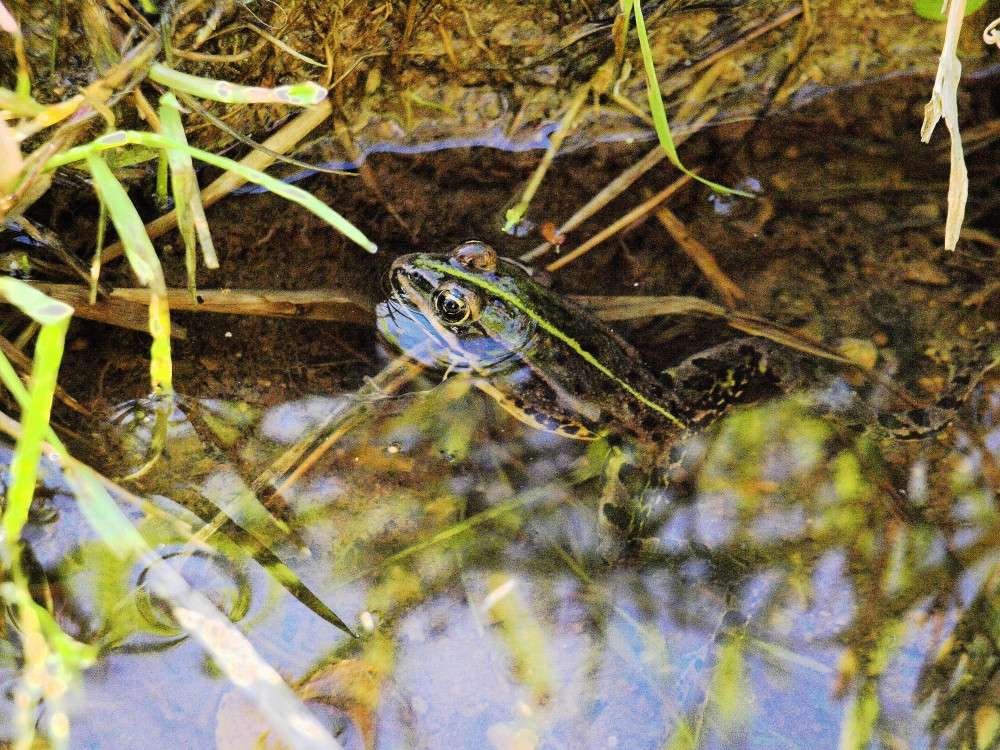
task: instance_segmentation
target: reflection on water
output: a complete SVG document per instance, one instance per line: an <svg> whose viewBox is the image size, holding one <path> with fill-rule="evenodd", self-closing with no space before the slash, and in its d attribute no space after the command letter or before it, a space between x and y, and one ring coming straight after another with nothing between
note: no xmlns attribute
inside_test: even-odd
<svg viewBox="0 0 1000 750"><path fill-rule="evenodd" d="M995 488L1000 391L985 389L975 398L962 425L937 439L904 444L815 415L801 398L789 397L735 413L689 454L688 472L663 493L654 531L659 544L642 558L610 564L601 558L596 508L600 482L572 479L587 446L522 427L458 378L436 389L379 403L363 422L334 441L279 498L258 493L273 516L268 527L257 525L261 512L243 504L256 477L311 430L331 430L355 405L351 398L307 398L255 412L232 403L179 401L168 456L143 489L170 515L133 517L166 558L231 616L348 747L570 747L681 748L855 746L871 735L881 747L985 747L998 725L993 687L998 659ZM280 747L263 722L142 588L143 571L113 557L89 534L74 503L50 472L47 497L28 537L38 573L67 631L102 648L103 655L76 695L73 742L77 747L122 746L127 741L196 747ZM176 523L204 524L178 502L209 519L220 509L261 536L285 537L272 548L314 593L361 633L355 641L301 604L223 533L189 545ZM141 461L145 434L133 404L118 425ZM0 649L9 676L16 654Z"/></svg>

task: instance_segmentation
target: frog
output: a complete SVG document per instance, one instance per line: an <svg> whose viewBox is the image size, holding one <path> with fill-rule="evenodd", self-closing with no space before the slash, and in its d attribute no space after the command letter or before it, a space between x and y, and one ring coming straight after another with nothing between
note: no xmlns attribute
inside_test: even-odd
<svg viewBox="0 0 1000 750"><path fill-rule="evenodd" d="M376 307L377 328L385 342L443 376L461 373L512 417L533 428L578 441L606 440L610 446L599 508L601 521L629 537L639 537L652 509L631 500L619 477L623 466L638 467L640 476L650 476L677 458L672 447L685 445L689 437L711 425L733 407L777 394L804 380L802 358L763 338L743 337L712 347L657 375L645 365L638 351L595 314L542 285L524 265L502 256L488 243L470 239L446 253L414 253L396 257L389 270L387 298Z"/></svg>

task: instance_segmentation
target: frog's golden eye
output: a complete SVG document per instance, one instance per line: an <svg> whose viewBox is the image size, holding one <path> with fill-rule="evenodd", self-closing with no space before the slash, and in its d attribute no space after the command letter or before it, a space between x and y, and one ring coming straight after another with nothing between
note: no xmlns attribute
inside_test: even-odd
<svg viewBox="0 0 1000 750"><path fill-rule="evenodd" d="M495 272L497 265L497 253L492 247L483 242L474 240L466 242L456 248L453 252L454 258L463 266L472 270L487 272Z"/></svg>
<svg viewBox="0 0 1000 750"><path fill-rule="evenodd" d="M446 283L433 292L432 301L435 311L447 325L459 325L472 322L479 318L480 308L480 300L476 293L454 283Z"/></svg>

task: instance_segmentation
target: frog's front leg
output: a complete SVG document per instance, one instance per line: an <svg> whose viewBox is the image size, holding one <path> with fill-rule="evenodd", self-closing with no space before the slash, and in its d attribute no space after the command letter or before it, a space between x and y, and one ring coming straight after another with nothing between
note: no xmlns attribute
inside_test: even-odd
<svg viewBox="0 0 1000 750"><path fill-rule="evenodd" d="M609 451L603 473L603 485L598 503L599 519L603 537L609 533L626 534L631 530L632 520L629 510L627 492L621 477L622 469L631 462L630 452L617 446L612 446Z"/></svg>
<svg viewBox="0 0 1000 750"><path fill-rule="evenodd" d="M636 445L611 445L604 466L602 487L598 502L598 512L601 542L601 555L608 560L617 560L627 551L634 552L645 548L650 542L648 535L653 517L657 510L658 498L662 497L667 477L659 471L656 465L655 454Z"/></svg>

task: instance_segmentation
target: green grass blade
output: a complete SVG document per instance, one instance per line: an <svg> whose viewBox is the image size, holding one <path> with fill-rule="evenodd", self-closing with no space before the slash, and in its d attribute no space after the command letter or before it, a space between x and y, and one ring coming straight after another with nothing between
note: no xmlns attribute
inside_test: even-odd
<svg viewBox="0 0 1000 750"><path fill-rule="evenodd" d="M744 197L755 197L750 193L730 188L698 176L682 164L675 146L670 130L661 91L659 85L640 2L625 0L623 6L627 19L629 10L633 13L646 77L648 101L657 136L671 163L678 169L719 193L737 195Z"/></svg>
<svg viewBox="0 0 1000 750"><path fill-rule="evenodd" d="M11 304L17 307L19 311L41 325L57 324L73 314L73 308L65 303L47 296L30 285L10 277L0 276L0 293Z"/></svg>
<svg viewBox="0 0 1000 750"><path fill-rule="evenodd" d="M158 160L157 167L155 190L155 196L156 204L161 210L165 210L168 206L167 196L168 186L169 163L166 152L161 152Z"/></svg>
<svg viewBox="0 0 1000 750"><path fill-rule="evenodd" d="M947 19L942 12L943 0L913 0L913 6L914 12L922 18L934 21L943 21ZM985 4L985 0L968 0L965 11L965 16L969 16Z"/></svg>
<svg viewBox="0 0 1000 750"><path fill-rule="evenodd" d="M178 226L184 239L189 277L189 286L194 294L194 273L192 267L195 248L195 232L201 246L206 267L212 269L219 268L218 261L202 203L196 175L190 153L176 149L167 149L174 189L174 198L178 219ZM160 99L160 117L163 135L187 146L187 141L180 115L180 105L172 94L168 93Z"/></svg>
<svg viewBox="0 0 1000 750"><path fill-rule="evenodd" d="M0 292L7 300L42 326L37 337L31 375L31 385L21 416L22 431L17 440L10 468L11 478L7 493L6 503L0 523L3 529L7 555L16 556L9 547L15 544L26 521L34 492L43 439L48 429L50 413L63 351L65 336L73 311L70 306L50 298L24 283L9 277L1 277Z"/></svg>
<svg viewBox="0 0 1000 750"><path fill-rule="evenodd" d="M3 532L0 547L4 565L0 567L8 580L0 585L0 596L14 607L22 644L32 643L32 648L23 647L23 666L14 701L17 707L13 720L17 741L13 747L29 747L34 745L37 707L45 691L43 682L68 684L73 675L93 661L93 652L66 635L46 611L32 600L28 580L21 565L20 538L33 499L44 438L51 431L49 420L66 334L73 310L70 306L50 298L17 279L4 277L0 279L0 295L42 326L36 339L29 389L25 388L5 357L6 369L1 372L21 407L21 420L10 465L10 479L0 524ZM54 748L66 747L68 722L60 696L57 692L48 702L47 737Z"/></svg>
<svg viewBox="0 0 1000 750"><path fill-rule="evenodd" d="M99 200L99 213L96 234L95 251L90 270L90 282L88 298L89 304L95 304L97 299L98 285L100 275L108 215L107 217L107 208L103 202Z"/></svg>
<svg viewBox="0 0 1000 750"><path fill-rule="evenodd" d="M114 176L107 164L96 152L87 152L84 156L92 176L94 187L100 200L105 206L124 247L126 256L132 269L140 283L165 293L166 286L161 265L145 229L145 225L128 196L124 188Z"/></svg>
<svg viewBox="0 0 1000 750"><path fill-rule="evenodd" d="M368 252L375 253L378 248L361 231L342 216L309 193L293 185L287 184L271 176L222 156L216 155L188 145L179 143L162 135L137 131L116 131L100 137L89 143L69 149L51 158L46 164L46 171L83 159L104 150L117 148L126 145L142 145L150 148L183 150L195 158L238 175L247 181L259 185L269 191L301 206L325 221Z"/></svg>
<svg viewBox="0 0 1000 750"><path fill-rule="evenodd" d="M39 103L29 96L25 96L0 86L0 108L7 110L16 117L34 117L46 111L46 106Z"/></svg>
<svg viewBox="0 0 1000 750"><path fill-rule="evenodd" d="M150 287L152 293L149 308L149 330L152 337L150 370L153 390L157 395L172 395L172 375L169 310L167 305L166 286L161 264L145 229L144 224L122 185L117 180L104 160L94 151L85 155L99 199L107 208L108 213L125 249L126 257L140 282Z"/></svg>
<svg viewBox="0 0 1000 750"><path fill-rule="evenodd" d="M178 229L185 248L185 264L188 287L192 300L197 300L196 270L196 257L197 247L195 230L191 207L194 196L199 194L192 161L189 155L177 149L165 149L163 153L171 173L171 184ZM167 104L168 98L173 99L171 93L161 97L160 115L161 131L164 135L180 142L187 142L177 107Z"/></svg>
<svg viewBox="0 0 1000 750"><path fill-rule="evenodd" d="M59 462L65 477L80 505L81 510L90 525L102 538L115 554L123 558L130 554L136 554L142 551L145 543L132 524L123 516L105 488L90 468L72 459L54 431L49 426L44 437L51 449L50 458ZM6 357L0 352L0 381L11 393L22 410L27 408L29 401L29 392Z"/></svg>
<svg viewBox="0 0 1000 750"><path fill-rule="evenodd" d="M154 292L150 296L149 313L149 329L153 339L151 346L151 374L153 390L157 396L167 396L172 395L172 369L169 308L166 294L161 294Z"/></svg>
<svg viewBox="0 0 1000 750"><path fill-rule="evenodd" d="M326 97L328 92L324 87L309 81L272 88L245 86L225 81L200 77L177 71L159 63L154 63L149 70L148 78L171 89L183 92L204 99L233 104L261 103L282 104L306 107L321 103Z"/></svg>
<svg viewBox="0 0 1000 750"><path fill-rule="evenodd" d="M35 638L33 648L25 652L24 673L17 692L18 708L13 721L20 746L30 746L35 736L36 709L43 692L37 675L46 675L50 688L56 678L64 684L94 661L97 649L77 642L64 633L50 613L33 601L18 561L16 542L23 527L34 489L44 439L48 440L50 457L60 463L88 521L119 556L133 555L145 563L150 588L169 603L175 619L204 646L231 682L249 694L279 737L289 746L322 750L339 750L340 746L313 717L272 667L263 661L243 635L201 595L191 589L179 575L156 556L109 496L93 471L71 458L48 424L66 332L73 310L69 305L51 299L21 281L0 276L0 295L42 325L36 344L30 389L25 387L6 358L0 354L0 378L23 409L20 427L4 416L4 430L17 436L7 500L2 519L12 581L0 584L0 597L15 606L22 639ZM58 695L47 698L48 738L55 748L66 746L68 722Z"/></svg>

